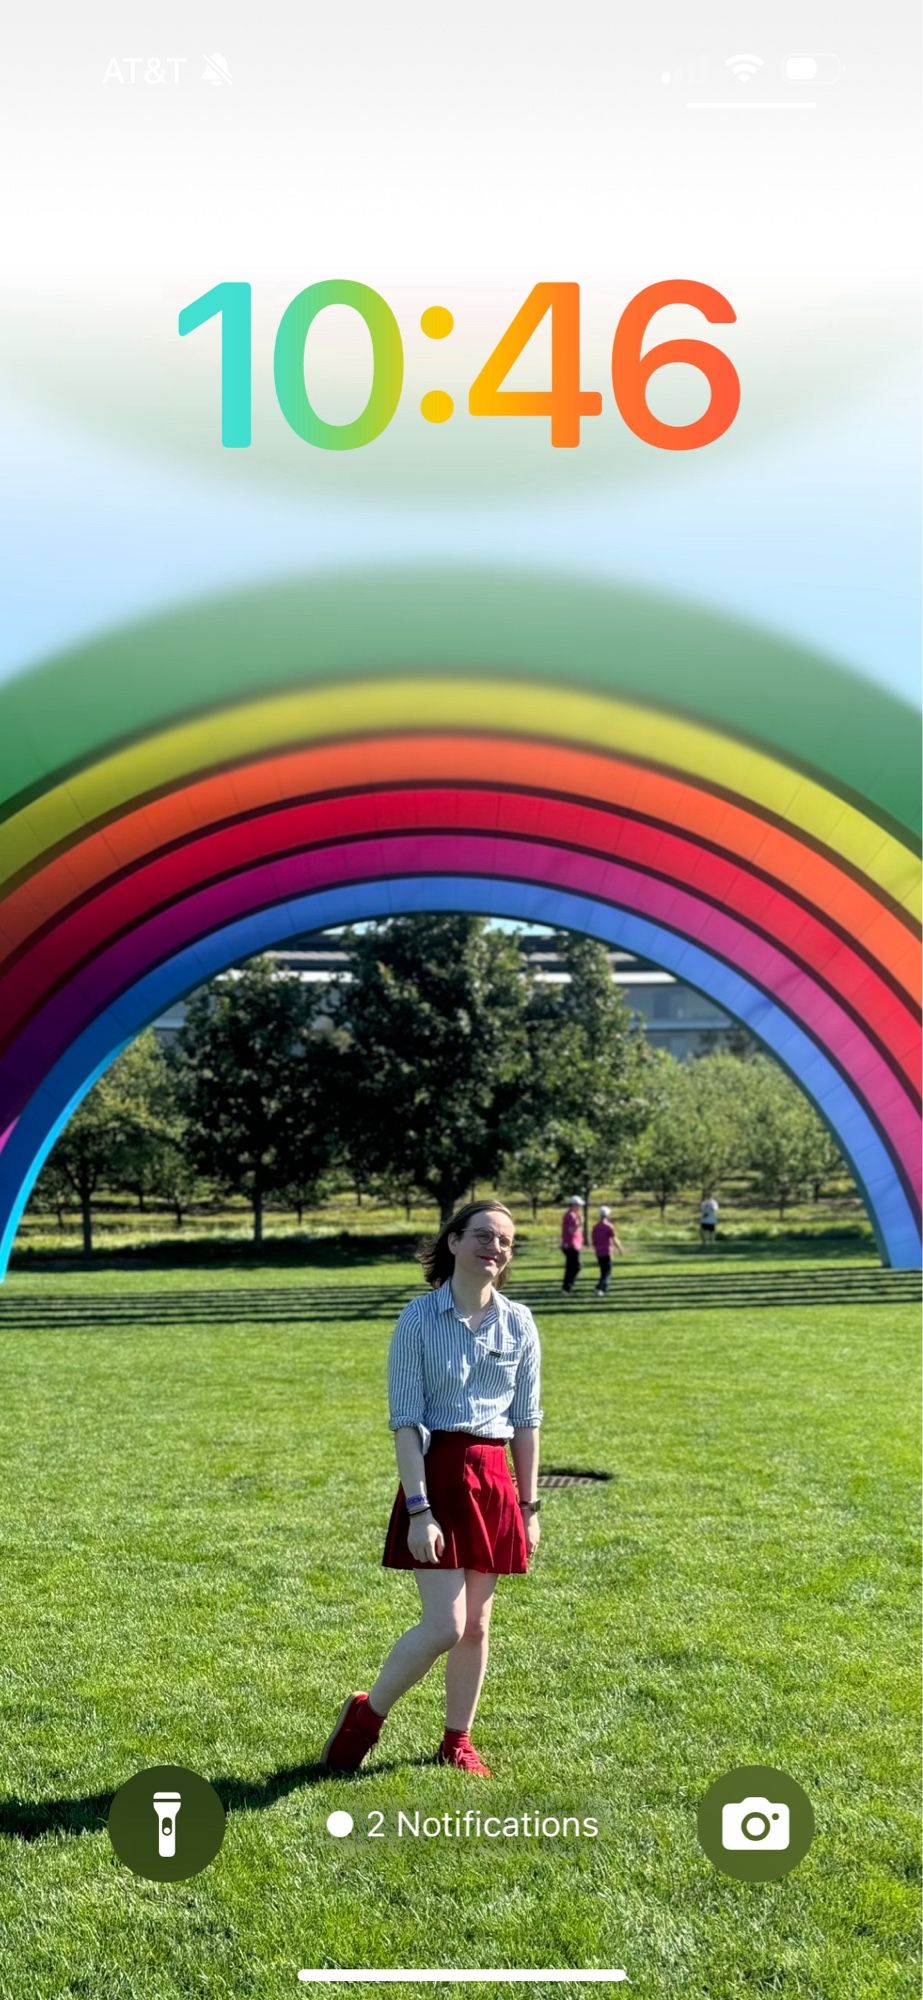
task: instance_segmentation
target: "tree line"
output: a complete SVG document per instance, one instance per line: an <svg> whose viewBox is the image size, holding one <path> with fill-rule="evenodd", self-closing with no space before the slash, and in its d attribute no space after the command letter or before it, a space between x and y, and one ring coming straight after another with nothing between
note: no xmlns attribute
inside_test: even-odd
<svg viewBox="0 0 923 2000"><path fill-rule="evenodd" d="M774 1062L751 1052L717 1052L685 1065L651 1047L613 978L604 946L567 932L554 935L562 979L539 980L520 952L515 934L493 930L485 919L451 914L401 918L345 934L345 972L319 988L261 958L192 995L176 1042L164 1049L148 1030L106 1072L73 1115L40 1176L35 1199L59 1211L75 1200L81 1212L84 1250L92 1250L93 1206L103 1188L170 1204L179 1228L192 1204L220 1195L246 1198L259 1244L270 1204L302 1214L335 1184L410 1207L422 1198L445 1217L475 1182L513 1186L533 1203L613 1188L650 1192L662 1210L686 1186L716 1189L729 1174L749 1171L780 1212L806 1188L846 1170L822 1120Z"/></svg>

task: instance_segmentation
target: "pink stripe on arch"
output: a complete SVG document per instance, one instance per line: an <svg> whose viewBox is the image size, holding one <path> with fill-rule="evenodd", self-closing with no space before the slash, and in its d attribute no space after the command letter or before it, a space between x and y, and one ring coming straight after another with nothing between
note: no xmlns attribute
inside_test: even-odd
<svg viewBox="0 0 923 2000"><path fill-rule="evenodd" d="M764 987L816 1037L843 1069L889 1136L911 1185L920 1192L919 1120L901 1085L868 1038L836 1002L780 950L749 931L744 923L686 891L617 862L500 836L400 834L314 850L258 866L185 898L106 947L39 1011L9 1049L3 1067L10 1084L0 1105L0 1126L17 1113L49 1067L82 1027L153 965L248 910L342 882L395 875L466 874L485 875L485 912L491 911L490 877L505 875L585 894L652 918L710 949Z"/></svg>
<svg viewBox="0 0 923 2000"><path fill-rule="evenodd" d="M612 812L537 795L442 787L302 800L214 826L181 844L148 854L128 872L99 877L92 893L65 908L0 970L0 1046L5 1049L37 1008L116 936L156 910L260 862L351 838L464 831L586 850L666 878L699 895L707 885L709 900L765 935L830 990L906 1076L915 1100L921 1056L919 1026L912 1009L854 948L820 916L725 854L703 850L695 840Z"/></svg>

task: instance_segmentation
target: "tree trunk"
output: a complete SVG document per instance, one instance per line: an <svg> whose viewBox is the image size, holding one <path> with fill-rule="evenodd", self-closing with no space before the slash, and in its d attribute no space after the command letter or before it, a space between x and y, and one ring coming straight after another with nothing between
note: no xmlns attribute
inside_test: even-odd
<svg viewBox="0 0 923 2000"><path fill-rule="evenodd" d="M537 1195L533 1194L531 1198L532 1220L536 1223L538 1217L539 1199Z"/></svg>
<svg viewBox="0 0 923 2000"><path fill-rule="evenodd" d="M145 1198L143 1189L139 1187L137 1190L137 1203L139 1213L145 1213Z"/></svg>
<svg viewBox="0 0 923 2000"><path fill-rule="evenodd" d="M665 1212L669 1196L661 1191L658 1199L661 1218L662 1224L665 1219Z"/></svg>
<svg viewBox="0 0 923 2000"><path fill-rule="evenodd" d="M361 1210L363 1202L363 1192L361 1187L356 1182L354 1189L356 1204Z"/></svg>
<svg viewBox="0 0 923 2000"><path fill-rule="evenodd" d="M81 1196L81 1210L83 1249L83 1253L86 1258L91 1258L93 1249L92 1230L92 1197L88 1191L82 1191Z"/></svg>
<svg viewBox="0 0 923 2000"><path fill-rule="evenodd" d="M59 1202L56 1205L57 1223L59 1232L63 1233L65 1228L65 1222L63 1205Z"/></svg>
<svg viewBox="0 0 923 2000"><path fill-rule="evenodd" d="M183 1226L184 1212L182 1205L178 1201L174 1201L173 1206L176 1225L177 1229L181 1230Z"/></svg>
<svg viewBox="0 0 923 2000"><path fill-rule="evenodd" d="M438 1204L441 1224L445 1223L452 1215L459 1204L459 1196L454 1187L443 1182L439 1187Z"/></svg>
<svg viewBox="0 0 923 2000"><path fill-rule="evenodd" d="M297 1221L299 1230L303 1227L304 1203L295 1203Z"/></svg>
<svg viewBox="0 0 923 2000"><path fill-rule="evenodd" d="M255 1183L252 1197L253 1215L253 1243L258 1246L262 1244L263 1236L263 1190L261 1184Z"/></svg>
<svg viewBox="0 0 923 2000"><path fill-rule="evenodd" d="M405 1198L404 1204L405 1218L408 1223L411 1221L412 1211L412 1199L408 1197L409 1198Z"/></svg>
<svg viewBox="0 0 923 2000"><path fill-rule="evenodd" d="M584 1190L584 1227L585 1235L589 1233L590 1210L590 1206L592 1190L591 1186L587 1185Z"/></svg>

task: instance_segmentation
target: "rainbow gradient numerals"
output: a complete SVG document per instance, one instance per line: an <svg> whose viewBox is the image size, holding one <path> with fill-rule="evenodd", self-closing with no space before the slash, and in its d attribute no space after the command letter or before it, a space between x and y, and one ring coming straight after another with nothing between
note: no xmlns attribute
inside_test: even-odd
<svg viewBox="0 0 923 2000"><path fill-rule="evenodd" d="M279 407L290 428L305 442L326 450L351 450L371 443L386 430L398 408L405 374L401 331L391 307L378 292L354 280L329 280L310 285L293 298L282 316L275 341L274 380ZM666 306L692 306L711 323L732 324L737 315L723 294L696 280L667 280L647 286L632 299L619 320L613 343L611 370L615 402L625 424L642 441L664 450L693 450L713 442L731 426L740 404L740 382L730 359L711 343L687 338L663 342L642 353L644 337L654 315ZM574 282L536 283L471 384L467 407L471 417L548 417L553 448L574 448L580 443L582 419L602 415L603 399L598 390L583 389L580 380L580 287ZM360 315L368 331L373 359L372 383L364 409L352 420L336 424L320 417L312 405L305 378L306 335L319 314L328 306L346 306ZM249 447L252 435L252 295L247 282L226 282L216 286L179 312L179 332L182 337L217 316L221 321L221 443L229 448ZM709 403L703 414L690 423L666 423L650 412L646 388L656 371L679 362L700 371L709 385ZM505 379L544 319L551 316L551 382L545 390L503 388ZM421 413L429 422L444 423L453 412L452 398L437 390L422 398ZM430 307L422 316L421 327L434 338L443 338L455 322L445 307Z"/></svg>

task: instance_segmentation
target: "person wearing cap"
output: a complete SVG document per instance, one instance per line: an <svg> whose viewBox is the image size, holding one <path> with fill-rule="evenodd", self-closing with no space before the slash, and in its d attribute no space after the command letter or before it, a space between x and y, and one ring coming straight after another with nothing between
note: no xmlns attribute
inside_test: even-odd
<svg viewBox="0 0 923 2000"><path fill-rule="evenodd" d="M610 1218L611 1213L609 1206L601 1205L599 1211L599 1217L593 1228L592 1235L592 1242L599 1268L599 1277L595 1293L601 1297L606 1294L610 1280L613 1248L618 1255L624 1255L624 1250Z"/></svg>
<svg viewBox="0 0 923 2000"><path fill-rule="evenodd" d="M561 1248L564 1255L565 1265L562 1289L567 1295L572 1292L581 1267L581 1253L584 1241L583 1228L583 1212L584 1204L580 1196L576 1195L570 1198L562 1219Z"/></svg>

